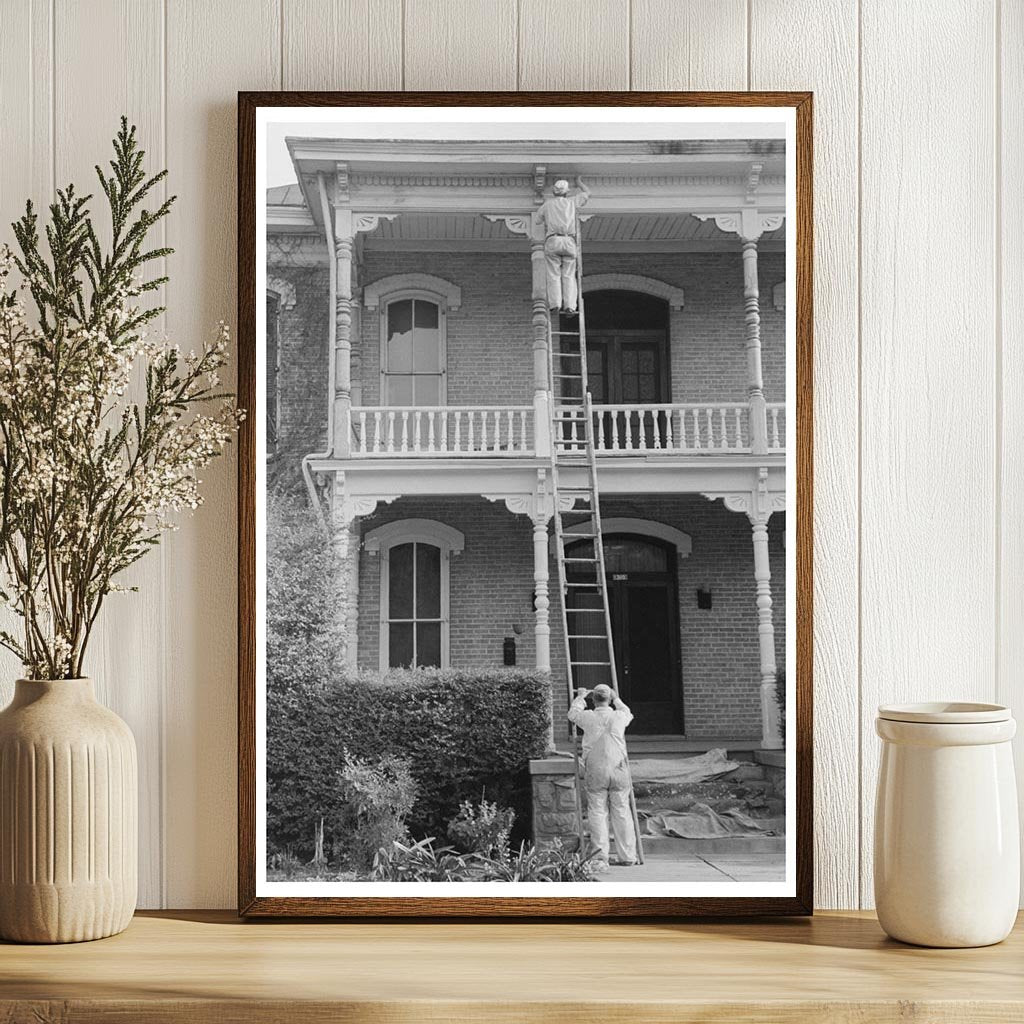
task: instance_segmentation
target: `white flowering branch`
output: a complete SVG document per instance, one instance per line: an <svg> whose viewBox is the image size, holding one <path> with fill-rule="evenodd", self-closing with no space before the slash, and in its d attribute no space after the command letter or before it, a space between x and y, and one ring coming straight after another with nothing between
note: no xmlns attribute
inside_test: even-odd
<svg viewBox="0 0 1024 1024"><path fill-rule="evenodd" d="M218 372L227 360L228 332L223 323L214 342L184 356L176 346L147 340L145 328L164 308L142 305L139 297L158 288L167 278L141 279L146 264L172 252L167 248L145 249L146 234L169 211L173 196L151 212L139 206L166 172L147 177L134 129L123 118L109 177L96 167L111 217L111 242L101 245L88 210L89 196L77 197L72 186L58 193L45 229L45 253L32 204L13 227L21 255L0 247L0 560L5 571L0 598L21 620L20 636L0 630L0 644L18 655L32 678L75 678L82 674L87 645L105 596L120 589L114 578L158 542L161 531L174 528L173 514L200 505L198 472L224 450L241 417L230 394L220 391ZM133 377L145 366L145 399L131 401ZM26 289L35 303L34 323L30 324L23 296ZM12 285L15 268L24 280L19 288Z"/></svg>

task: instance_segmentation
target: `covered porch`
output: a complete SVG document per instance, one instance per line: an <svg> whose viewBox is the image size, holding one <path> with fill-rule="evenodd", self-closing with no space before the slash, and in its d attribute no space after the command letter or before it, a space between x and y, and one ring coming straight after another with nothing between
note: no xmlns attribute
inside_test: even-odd
<svg viewBox="0 0 1024 1024"><path fill-rule="evenodd" d="M637 491L604 487L603 515L620 689L637 714L630 745L647 757L699 752L715 747L747 752L781 747L774 669L785 648L784 548L781 493ZM377 670L411 662L469 668L513 663L551 673L555 735L565 734L565 644L550 536L551 501L542 478L533 492L463 490L459 497L424 480L412 493L342 498L354 516L338 535L348 575L347 634L356 638L347 654L352 667ZM409 610L416 572L430 573L416 593L437 595L414 615ZM412 630L420 636L419 646L412 647ZM391 560L400 545L400 563Z"/></svg>

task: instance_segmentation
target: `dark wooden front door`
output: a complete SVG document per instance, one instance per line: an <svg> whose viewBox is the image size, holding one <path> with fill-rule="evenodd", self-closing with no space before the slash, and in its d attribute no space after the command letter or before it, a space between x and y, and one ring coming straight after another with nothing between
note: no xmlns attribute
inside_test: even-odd
<svg viewBox="0 0 1024 1024"><path fill-rule="evenodd" d="M648 330L616 330L588 332L588 378L593 404L646 406L668 401L668 380L664 357L665 337L664 332ZM642 432L647 444L653 446L654 434L654 417L619 411L602 415L598 432L599 445L603 448L637 448Z"/></svg>
<svg viewBox="0 0 1024 1024"><path fill-rule="evenodd" d="M619 692L635 716L630 730L631 734L681 734L683 726L679 647L678 606L674 551L648 539L622 535L605 537L607 583ZM586 634L603 633L603 616L596 596L583 591L571 591L570 608L595 608L593 614L571 614L574 629ZM573 642L574 660L604 660L603 642L582 640ZM596 666L582 669L576 685L591 688L601 682L611 682L607 669ZM570 549L575 555L590 545L585 542Z"/></svg>

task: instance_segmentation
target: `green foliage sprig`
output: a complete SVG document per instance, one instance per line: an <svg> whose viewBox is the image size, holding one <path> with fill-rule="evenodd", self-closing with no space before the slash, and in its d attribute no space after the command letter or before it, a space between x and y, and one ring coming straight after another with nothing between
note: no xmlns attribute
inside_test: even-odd
<svg viewBox="0 0 1024 1024"><path fill-rule="evenodd" d="M224 450L241 417L230 394L220 390L219 371L227 361L228 331L223 323L215 340L185 355L167 342L147 339L146 326L165 310L140 298L161 288L167 277L143 278L149 264L172 253L168 247L146 248L149 232L168 214L173 196L148 209L143 205L167 172L147 175L135 128L122 118L108 174L95 168L110 216L110 242L102 241L89 209L91 195L79 196L72 185L58 191L41 239L39 219L31 203L13 227L19 253L0 248L0 558L4 571L0 597L22 621L18 634L0 630L0 644L18 655L31 678L74 678L81 675L88 642L106 594L120 589L114 578L156 544L162 531L175 528L173 514L200 505L198 472ZM31 323L22 294L27 289L35 308ZM24 280L14 286L14 271Z"/></svg>

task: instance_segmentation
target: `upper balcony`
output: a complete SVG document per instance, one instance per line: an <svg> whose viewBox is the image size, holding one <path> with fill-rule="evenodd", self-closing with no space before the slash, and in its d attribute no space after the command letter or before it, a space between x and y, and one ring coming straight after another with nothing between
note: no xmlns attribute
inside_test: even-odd
<svg viewBox="0 0 1024 1024"><path fill-rule="evenodd" d="M538 446L534 406L514 405L505 406L358 406L351 409L350 459L461 458L533 458L549 454L545 443ZM711 404L671 403L596 405L592 407L595 448L600 457L749 454L753 451L748 403L732 402ZM584 430L578 406L556 406L556 418L567 453L584 452ZM767 403L768 453L784 454L786 439L785 404Z"/></svg>
<svg viewBox="0 0 1024 1024"><path fill-rule="evenodd" d="M785 154L781 141L758 137L745 140L691 140L683 144L585 142L532 143L290 139L297 183L268 196L268 260L285 325L266 348L278 405L298 410L284 430L307 431L317 419L306 410L318 383L311 353L327 351L321 378L328 407L326 445L309 436L307 466L323 474L361 467L345 488L374 487L377 494L427 492L452 467L445 484L507 490L509 476L535 477L552 452L552 429L562 452L584 454L581 412L550 370L550 304L545 282L545 240L532 215L559 176L584 176L592 192L583 221L581 291L586 294L587 370L593 402L591 431L604 478L618 480L624 493L658 480L666 491L680 483L677 467L686 467L689 485L697 477L749 473L749 466L785 472L786 424L785 395ZM327 337L323 341L323 319L309 311L320 302L327 311Z"/></svg>

